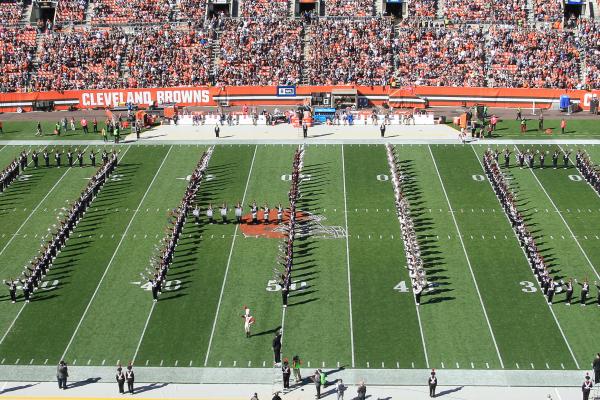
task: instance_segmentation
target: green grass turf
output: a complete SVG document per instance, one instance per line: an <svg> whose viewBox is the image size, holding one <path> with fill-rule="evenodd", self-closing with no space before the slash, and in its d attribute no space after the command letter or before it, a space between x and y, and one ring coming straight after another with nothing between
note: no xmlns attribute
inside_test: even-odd
<svg viewBox="0 0 600 400"><path fill-rule="evenodd" d="M1 277L16 278L23 270L23 266L28 265L30 260L38 254L41 244L48 240L48 230L57 223L58 216L64 214L64 208L76 199L86 185L88 180L97 170L90 165L81 168L77 167L69 168L28 168L23 176L32 175L26 180L22 180L17 183L30 185L37 189L33 174L41 174L56 180L56 184L49 188L40 184L39 188L45 192L30 191L26 198L27 202L21 206L31 206L22 213L15 213L14 209L7 212L6 221L11 216L15 223L10 225L14 232L21 228L12 240L6 240L0 249L3 262L0 271ZM20 308L7 301L0 303L0 329L6 330L16 315ZM49 282L47 288L38 292L42 298L51 295L54 287L53 282ZM24 187L13 187L6 195L13 196L19 190L26 191ZM45 179L43 183L52 183L51 179ZM3 294L2 298L9 298ZM19 207L18 211L25 210Z"/></svg>
<svg viewBox="0 0 600 400"><path fill-rule="evenodd" d="M93 203L92 208L78 226L68 244L55 261L47 280L59 280L60 284L57 290L39 301L33 301L24 308L20 317L0 347L0 357L12 358L33 359L38 363L46 359L56 361L63 354L69 341L117 246L121 234L133 216L133 211L137 206L168 149L161 146L144 148L134 147L129 148L111 181L107 183ZM47 334L33 335L29 334L42 326ZM83 236L77 237L80 232Z"/></svg>
<svg viewBox="0 0 600 400"><path fill-rule="evenodd" d="M569 199L568 204L575 208L577 203L586 204L594 204L594 199L586 198L591 190L584 182L570 180L568 175L579 175L573 166L567 169L554 169L547 167L543 169L522 169L514 165L504 171L512 178L511 187L518 195L519 207L523 212L531 231L535 235L536 241L546 260L550 263L552 274L555 280L575 278L581 281L586 276L597 278L561 217L556 211L552 202L558 206L564 197L577 196ZM600 329L599 320L592 315L598 311L593 307L582 308L577 304L579 297L575 298L571 307L565 307L565 293L555 295L553 308L567 339L581 366L586 366L589 361L589 347L598 345L597 338L582 333L580 328L583 324L593 331ZM597 241L594 236L600 234L598 230L600 216L599 210L590 213L587 209L577 212L573 208L573 218L571 222L570 213L561 208L562 215L582 244L589 244L589 240ZM527 146L530 149L553 152L557 146ZM592 242L587 251L599 257L596 243ZM536 283L537 291L531 295L543 296ZM579 294L579 288L576 284L574 297ZM591 305L595 305L593 298L587 300ZM583 222L587 227L579 225L577 221ZM525 150L525 146L520 146L521 150ZM584 239L588 234L591 239ZM535 282L532 274L531 282Z"/></svg>
<svg viewBox="0 0 600 400"><path fill-rule="evenodd" d="M92 123L93 118L88 121L89 134L84 134L82 129L79 124L79 121L76 121L76 131L71 131L69 125L66 132L63 130L59 136L53 134L56 122L61 118L57 118L54 120L40 120L42 127L42 136L36 136L37 128L37 121L3 121L3 129L4 133L0 134L0 140L90 140L103 140L99 133L94 135ZM98 119L98 133L105 127L105 122ZM125 129L126 133L129 133L129 129Z"/></svg>
<svg viewBox="0 0 600 400"><path fill-rule="evenodd" d="M398 220L396 216L391 182L377 179L378 175L390 176L384 146L345 146L346 187L348 207L349 243L352 288L353 324L355 345L356 367L366 368L368 364L376 369L385 366L395 368L397 364L402 368L425 368L426 364L413 295L409 292L403 293L395 291L394 287L402 280L410 289L410 284ZM345 283L344 276L340 276L340 285Z"/></svg>
<svg viewBox="0 0 600 400"><path fill-rule="evenodd" d="M90 360L97 364L106 359L111 365L117 360L132 360L149 312L152 304L151 292L142 288L143 283L139 274L149 267L149 258L165 236L168 211L179 205L187 184L186 178L196 165L205 147L191 146L171 146L166 154L156 155L163 167L155 171L154 181L146 188L148 194L139 205L137 212L105 278L67 354L68 359ZM165 290L165 299L178 298L186 287L186 282L181 282L182 289L170 291ZM169 288L177 288L176 274L169 274ZM108 310L119 310L119 312L105 312ZM165 306L173 302L165 301Z"/></svg>
<svg viewBox="0 0 600 400"><path fill-rule="evenodd" d="M224 276L228 270L207 366L271 366L271 339L282 321L281 293L266 291L267 281L272 278L279 240L241 236L239 229L232 249L234 224L187 223L169 278L182 281L179 290L165 291L152 311L151 295L135 283L163 235L167 210L179 204L186 182L204 147L198 146L133 146L128 149L113 181L108 182L56 261L48 281L59 280L58 289L36 293L37 300L27 305L0 346L0 358L11 364L57 362L73 336L66 359L77 364L108 365L131 360L141 340L136 365L192 366L204 366ZM284 356L300 355L306 368L351 366L353 337L356 368L417 368L426 366L413 295L393 290L395 285L408 278L390 181L377 181L377 175L389 175L384 146L310 146L306 148L305 173L311 177L303 182L300 208L325 218L323 225L344 227L344 179L348 214L349 239L308 238L297 242L294 279L308 283L307 289L293 293L285 319ZM488 182L476 180L484 173L470 146L421 146L398 146L403 168L409 174L408 191L430 280L439 285L424 295L419 309L430 367L463 368L499 368L500 363L433 160L439 168L506 369L549 369L574 368L574 362L541 293L524 293L521 283L535 279ZM290 172L294 146L217 145L208 173L214 176L200 187L199 206L227 201L231 206L242 198L249 177L245 203L286 204L289 182L280 177ZM39 240L26 240L44 232L55 218L61 203L76 196L93 169L39 168L28 180L16 181L0 200L7 202L2 208L2 248L43 197L47 197L0 259L2 274L22 269L22 264L36 253ZM593 272L584 256L538 184L530 170L509 170L547 251L554 255L558 275L582 277ZM557 205L594 267L600 263L596 240L600 199L586 183L569 180L576 169L533 171ZM597 323L589 321L596 305L583 308L558 304L552 307L582 367L586 364ZM0 338L24 303L11 305L5 291L0 298ZM248 305L257 319L252 338L244 338L241 306ZM21 147L0 148L0 160L10 161ZM346 245L349 251L353 325L351 330ZM592 159L600 158L600 147L588 146ZM75 336L76 329L97 287L97 292ZM131 221L126 237L120 239ZM478 157L484 147L476 147Z"/></svg>
<svg viewBox="0 0 600 400"><path fill-rule="evenodd" d="M184 234L177 249L169 278L182 280L182 288L170 296L163 296L156 306L144 335L136 360L139 365L159 365L163 361L164 365L197 366L202 366L204 362L232 240L236 224L209 224L204 216L198 226L191 216L186 224ZM237 146L231 147L219 146L213 154L207 173L212 179L202 184L196 201L204 214L209 202L216 208L226 200L231 208L242 198L255 146ZM241 333L238 325L235 333ZM235 312L241 312L237 306ZM244 240L239 235L237 240Z"/></svg>
<svg viewBox="0 0 600 400"><path fill-rule="evenodd" d="M488 182L474 179L473 175L483 175L483 170L470 146L445 146L437 145L431 147L442 178L446 183L446 190L457 220L488 315L504 364L505 368L531 368L531 363L541 369L547 362L553 369L559 369L561 362L567 368L574 368L574 363L571 359L565 344L543 299L537 296L530 296L522 291L519 282L532 279L528 264L504 214L500 212L492 212L499 204ZM544 340L540 339L539 326L544 326ZM547 352L550 347L553 351Z"/></svg>
<svg viewBox="0 0 600 400"><path fill-rule="evenodd" d="M553 134L547 134L543 131L538 131L538 115L530 115L530 111L524 111L524 116L527 121L527 130L524 134L520 132L520 121L512 119L502 120L497 123L497 128L493 134L493 138L511 139L515 140L522 139L594 139L600 137L600 131L599 127L600 123L599 119L567 119L567 125L565 130L565 134L561 134L560 123L561 119L544 119L544 130L548 128L552 129ZM459 130L457 125L451 124L452 127Z"/></svg>

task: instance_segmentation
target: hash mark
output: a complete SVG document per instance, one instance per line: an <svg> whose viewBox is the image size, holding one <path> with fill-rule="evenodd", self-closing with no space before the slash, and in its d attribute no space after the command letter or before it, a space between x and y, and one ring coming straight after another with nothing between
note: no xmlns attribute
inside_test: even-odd
<svg viewBox="0 0 600 400"><path fill-rule="evenodd" d="M488 362L484 363L486 364L486 368L489 369L490 367L489 368L489 363Z"/></svg>
<svg viewBox="0 0 600 400"><path fill-rule="evenodd" d="M382 368L385 368L384 362L382 362Z"/></svg>
<svg viewBox="0 0 600 400"><path fill-rule="evenodd" d="M367 368L370 368L370 364L371 363L367 362Z"/></svg>
<svg viewBox="0 0 600 400"><path fill-rule="evenodd" d="M531 363L530 364L533 370L534 369L535 369L534 365L535 364Z"/></svg>
<svg viewBox="0 0 600 400"><path fill-rule="evenodd" d="M161 360L160 365L161 366L163 366L163 360Z"/></svg>
<svg viewBox="0 0 600 400"><path fill-rule="evenodd" d="M444 368L445 368L444 364L445 363L441 362L441 367Z"/></svg>
<svg viewBox="0 0 600 400"><path fill-rule="evenodd" d="M105 360L106 362L105 358L102 362L102 366L106 365L105 364Z"/></svg>
<svg viewBox="0 0 600 400"><path fill-rule="evenodd" d="M149 362L149 360L146 360L146 361L145 365L148 366Z"/></svg>
<svg viewBox="0 0 600 400"><path fill-rule="evenodd" d="M251 367L251 361L248 362L248 367Z"/></svg>
<svg viewBox="0 0 600 400"><path fill-rule="evenodd" d="M45 359L44 364L45 366L47 364L48 360L49 359Z"/></svg>
<svg viewBox="0 0 600 400"><path fill-rule="evenodd" d="M19 363L20 359L18 358L15 363L15 365Z"/></svg>
<svg viewBox="0 0 600 400"><path fill-rule="evenodd" d="M517 369L520 369L519 365L517 362L516 365Z"/></svg>
<svg viewBox="0 0 600 400"><path fill-rule="evenodd" d="M397 369L398 368L399 369L400 368L399 363L398 361L396 364Z"/></svg>
<svg viewBox="0 0 600 400"><path fill-rule="evenodd" d="M456 362L456 367L459 368L460 368L459 364L460 363Z"/></svg>
<svg viewBox="0 0 600 400"><path fill-rule="evenodd" d="M545 363L547 369L550 369L549 365L547 364L549 363Z"/></svg>
<svg viewBox="0 0 600 400"><path fill-rule="evenodd" d="M222 363L222 361L219 361L219 362L218 366L221 367Z"/></svg>
<svg viewBox="0 0 600 400"><path fill-rule="evenodd" d="M89 359L87 363L87 365L90 365L91 363L91 359Z"/></svg>
<svg viewBox="0 0 600 400"><path fill-rule="evenodd" d="M266 366L266 362L264 360L262 366L265 367ZM310 365L309 364L309 366L310 366Z"/></svg>
<svg viewBox="0 0 600 400"><path fill-rule="evenodd" d="M179 366L178 365L178 360L176 360L175 363L175 367Z"/></svg>
<svg viewBox="0 0 600 400"><path fill-rule="evenodd" d="M565 368L563 363L560 364L562 369L564 370Z"/></svg>
<svg viewBox="0 0 600 400"><path fill-rule="evenodd" d="M29 364L30 365L32 365L34 360L33 358L32 358Z"/></svg>
<svg viewBox="0 0 600 400"><path fill-rule="evenodd" d="M411 363L413 369L414 368L415 368L414 362Z"/></svg>
<svg viewBox="0 0 600 400"><path fill-rule="evenodd" d="M5 358L3 358L0 363L0 364L4 364L5 360Z"/></svg>
<svg viewBox="0 0 600 400"><path fill-rule="evenodd" d="M234 360L233 362L233 366L235 367L237 363L238 362Z"/></svg>
<svg viewBox="0 0 600 400"><path fill-rule="evenodd" d="M475 363L471 362L471 368L474 369L474 364Z"/></svg>
<svg viewBox="0 0 600 400"><path fill-rule="evenodd" d="M191 367L193 362L192 359L189 364L189 367Z"/></svg>

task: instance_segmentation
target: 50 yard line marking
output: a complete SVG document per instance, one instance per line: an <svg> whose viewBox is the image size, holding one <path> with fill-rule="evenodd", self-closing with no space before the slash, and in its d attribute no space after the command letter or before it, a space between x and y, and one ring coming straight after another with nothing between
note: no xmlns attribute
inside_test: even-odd
<svg viewBox="0 0 600 400"><path fill-rule="evenodd" d="M351 345L352 367L355 368L355 357L354 342L352 308L352 302L351 279L350 265L349 246L349 235L347 213L347 197L346 190L345 167L344 145L342 143L341 147L342 155L343 188L344 196L344 212L346 235L347 233L346 240L347 276L348 284L349 308L350 336L351 341Z"/></svg>
<svg viewBox="0 0 600 400"><path fill-rule="evenodd" d="M239 224L236 224L228 258L225 272L221 289L218 303L212 327L206 354L204 364L205 368L207 366L215 330L225 286L226 284L228 273L230 266L231 260L235 242L238 235L237 235ZM257 151L258 145L255 145L255 149L253 155L244 191L242 200L242 204L245 204L245 200L250 180Z"/></svg>
<svg viewBox="0 0 600 400"><path fill-rule="evenodd" d="M139 206L132 216L108 264L102 276L79 321L60 359L64 359L87 314L103 281L109 270L119 250L134 219L138 212ZM139 203L139 205L143 203L152 186L163 166L171 151L173 146L171 145L167 153L163 159L152 180ZM130 145L121 158L122 160L127 152L131 147Z"/></svg>
<svg viewBox="0 0 600 400"><path fill-rule="evenodd" d="M558 208L552 199L549 195L544 187L533 170L534 169L529 169L534 178L554 208L567 229L588 263L590 267L600 281L600 276L586 253L561 213L560 213ZM520 149L514 144L515 149L520 153Z"/></svg>
<svg viewBox="0 0 600 400"><path fill-rule="evenodd" d="M577 360L565 335L552 307L549 305L547 305L555 321L565 343L574 361L578 370L580 368ZM485 169L473 145L472 149L475 154L475 156L485 174ZM524 249L519 245L519 247L523 253L526 259L528 259ZM515 231L511 227L511 230L516 239L519 240ZM510 221L508 215L504 211L503 213L509 223ZM486 178L492 189L492 191L494 190L493 186L490 181ZM541 289L541 286L537 278L536 281ZM547 303L542 295L545 303ZM541 294L544 291L540 291ZM535 276L532 271L533 276Z"/></svg>
<svg viewBox="0 0 600 400"><path fill-rule="evenodd" d="M484 315L498 356L501 367L504 369L504 364L494 335L488 315L483 302L482 298L467 251L466 250L458 224L454 213L450 213L452 217L458 236L460 242L469 268ZM449 208L449 209L453 210L448 196L436 162L432 151L430 145L427 145L432 160L445 197Z"/></svg>

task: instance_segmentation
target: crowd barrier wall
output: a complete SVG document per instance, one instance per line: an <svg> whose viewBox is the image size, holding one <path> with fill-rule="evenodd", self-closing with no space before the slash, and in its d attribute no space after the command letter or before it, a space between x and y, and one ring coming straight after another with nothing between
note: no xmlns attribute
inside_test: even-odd
<svg viewBox="0 0 600 400"><path fill-rule="evenodd" d="M382 105L387 104L395 108L423 108L429 106L447 106L456 107L480 104L497 107L524 107L549 108L558 102L561 95L568 95L585 110L589 109L590 101L593 96L600 96L600 90L591 91L556 89L428 87L422 86L407 88L392 88L388 86L297 86L293 95L279 96L277 86L242 86L238 87L183 87L161 88L137 88L94 90L77 90L19 93L0 93L0 112L31 111L36 101L54 101L54 108L59 110L74 107L78 109L98 109L111 108L128 102L144 107L152 104L175 103L179 106L207 106L228 105L232 106L247 105L252 106L269 105L292 106L310 103L312 93L329 93L336 89L355 89L359 98L367 98L369 105Z"/></svg>

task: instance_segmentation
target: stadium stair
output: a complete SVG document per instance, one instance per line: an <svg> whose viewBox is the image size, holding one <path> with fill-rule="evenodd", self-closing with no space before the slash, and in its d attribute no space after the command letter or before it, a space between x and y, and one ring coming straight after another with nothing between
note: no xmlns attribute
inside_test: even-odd
<svg viewBox="0 0 600 400"><path fill-rule="evenodd" d="M534 25L535 24L535 20L534 9L533 0L527 0L526 6L527 14L527 20L530 25Z"/></svg>
<svg viewBox="0 0 600 400"><path fill-rule="evenodd" d="M383 0L374 0L375 3L374 6L375 15L383 15Z"/></svg>
<svg viewBox="0 0 600 400"><path fill-rule="evenodd" d="M19 25L23 27L30 25L33 25L34 23L31 19L33 4L27 4L24 8L23 13L20 20Z"/></svg>
<svg viewBox="0 0 600 400"><path fill-rule="evenodd" d="M445 0L437 0L436 15L436 16L438 20L442 20L444 19L445 9Z"/></svg>
<svg viewBox="0 0 600 400"><path fill-rule="evenodd" d="M87 9L86 7L85 14L85 18L84 23L86 26L90 26L91 24L91 20L95 10L95 3L88 2Z"/></svg>
<svg viewBox="0 0 600 400"><path fill-rule="evenodd" d="M303 41L303 67L301 70L301 81L303 85L309 85L310 83L308 78L305 74L306 69L307 71L306 65L309 59L309 55L310 41L312 37L312 29L310 25L306 25L305 29Z"/></svg>

